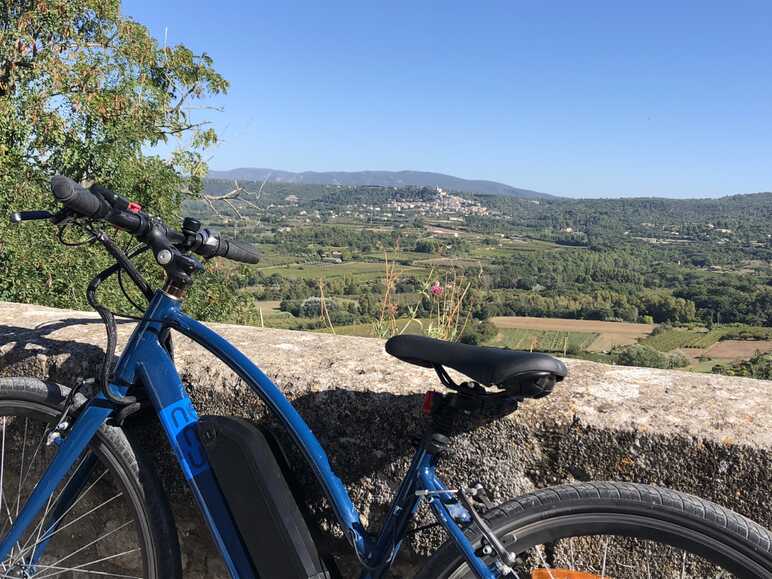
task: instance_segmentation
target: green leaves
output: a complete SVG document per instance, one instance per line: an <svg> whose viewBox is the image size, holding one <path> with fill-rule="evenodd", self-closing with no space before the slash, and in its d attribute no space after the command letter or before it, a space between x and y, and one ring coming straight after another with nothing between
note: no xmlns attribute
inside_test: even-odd
<svg viewBox="0 0 772 579"><path fill-rule="evenodd" d="M119 0L5 0L0 7L0 299L74 307L85 307L84 292L87 279L110 262L98 248L65 249L55 242L53 228L41 223L10 227L7 216L14 210L55 208L47 185L51 175L60 173L82 181L97 181L142 204L146 209L174 223L178 216L183 193L198 190L206 169L201 152L216 141L216 134L190 107L191 102L225 92L229 84L214 68L210 56L194 53L185 46L162 47L143 25L121 16ZM146 153L148 147L172 137L187 142L167 160ZM107 287L108 298L119 303L117 289ZM219 299L218 307L227 307L227 300Z"/></svg>

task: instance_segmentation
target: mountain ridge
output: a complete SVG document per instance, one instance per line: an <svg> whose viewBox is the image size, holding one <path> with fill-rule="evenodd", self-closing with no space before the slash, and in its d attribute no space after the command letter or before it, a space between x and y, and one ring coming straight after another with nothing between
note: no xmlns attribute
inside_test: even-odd
<svg viewBox="0 0 772 579"><path fill-rule="evenodd" d="M253 181L262 181L268 179L269 182L284 183L352 186L417 186L440 187L444 189L473 193L490 194L529 199L545 199L558 198L558 196L526 189L518 188L502 183L488 180L466 179L441 173L409 170L399 171L378 171L372 170L347 172L343 171L318 172L314 171L294 172L262 168L243 167L229 170L210 170L207 177L211 179L231 179Z"/></svg>

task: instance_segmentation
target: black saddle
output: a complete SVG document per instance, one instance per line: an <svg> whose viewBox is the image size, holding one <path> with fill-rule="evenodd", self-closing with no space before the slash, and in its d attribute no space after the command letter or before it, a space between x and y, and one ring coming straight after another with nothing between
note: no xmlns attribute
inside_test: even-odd
<svg viewBox="0 0 772 579"><path fill-rule="evenodd" d="M425 367L434 367L439 373L441 368L448 367L458 371L484 386L495 386L510 391L514 394L529 397L541 397L550 393L555 383L562 380L568 373L566 366L559 360L547 354L508 350L500 348L477 346L451 342L415 335L400 335L387 340L385 348L388 353L403 361Z"/></svg>

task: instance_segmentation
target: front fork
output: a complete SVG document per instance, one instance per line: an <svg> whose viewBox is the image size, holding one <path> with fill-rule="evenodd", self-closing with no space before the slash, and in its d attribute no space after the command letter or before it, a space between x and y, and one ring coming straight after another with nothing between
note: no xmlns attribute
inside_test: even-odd
<svg viewBox="0 0 772 579"><path fill-rule="evenodd" d="M96 455L92 452L88 452L62 490L41 528L42 532L38 541L27 564L34 573L36 565L40 560L50 539L57 531L62 521L69 511L70 507L81 493L85 486L98 461Z"/></svg>
<svg viewBox="0 0 772 579"><path fill-rule="evenodd" d="M54 494L66 475L86 449L101 426L113 412L113 406L99 393L80 414L65 437L59 439L60 444L58 452L33 490L21 511L0 543L0 561L4 562L17 559L26 566L39 561L44 549L73 500L78 496L97 460L92 453L84 458L58 496ZM39 524L33 546L22 547L20 541L34 521L45 508L45 518ZM12 554L12 549L19 546L19 551Z"/></svg>

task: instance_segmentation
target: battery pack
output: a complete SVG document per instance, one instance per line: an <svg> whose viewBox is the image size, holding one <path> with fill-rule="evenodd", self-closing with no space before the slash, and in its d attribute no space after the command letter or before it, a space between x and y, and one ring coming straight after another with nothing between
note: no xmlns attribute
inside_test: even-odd
<svg viewBox="0 0 772 579"><path fill-rule="evenodd" d="M266 579L329 579L330 575L320 557L310 532L270 445L263 433L248 421L236 417L204 416L199 419L198 432L216 479L259 577Z"/></svg>

